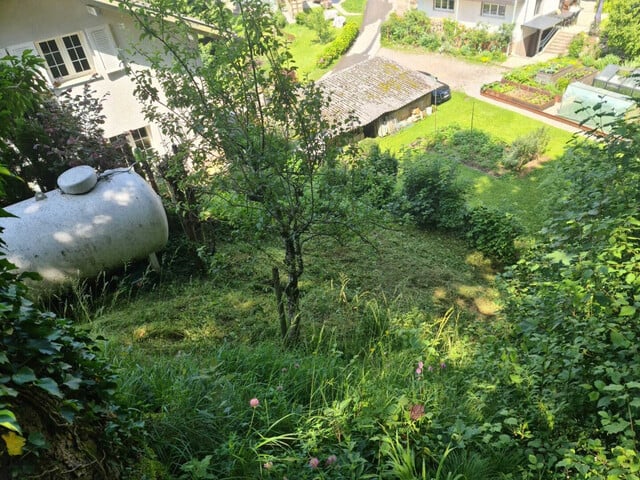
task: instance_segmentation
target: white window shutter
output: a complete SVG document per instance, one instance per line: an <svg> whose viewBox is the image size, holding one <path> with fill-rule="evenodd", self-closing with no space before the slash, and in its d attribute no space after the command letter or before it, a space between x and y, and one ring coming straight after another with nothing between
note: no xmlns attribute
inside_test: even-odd
<svg viewBox="0 0 640 480"><path fill-rule="evenodd" d="M99 64L106 73L109 73L124 69L124 66L118 56L118 49L111 31L109 25L105 24L97 27L86 29L87 37L88 37L95 55L99 61Z"/></svg>
<svg viewBox="0 0 640 480"><path fill-rule="evenodd" d="M28 50L32 51L33 55L37 56L41 56L34 43L32 41L23 43L7 47L6 49L9 55L17 57L21 57L23 53ZM48 85L52 87L52 81L48 71L44 66L39 66L38 69L42 74Z"/></svg>

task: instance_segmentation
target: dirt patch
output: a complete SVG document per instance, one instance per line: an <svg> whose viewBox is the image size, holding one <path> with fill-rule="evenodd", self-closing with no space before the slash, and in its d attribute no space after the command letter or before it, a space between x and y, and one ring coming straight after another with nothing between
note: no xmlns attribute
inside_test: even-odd
<svg viewBox="0 0 640 480"><path fill-rule="evenodd" d="M551 157L546 156L542 156L528 163L523 166L520 172L520 177L526 176L534 170L542 167L544 163L545 163L551 160Z"/></svg>

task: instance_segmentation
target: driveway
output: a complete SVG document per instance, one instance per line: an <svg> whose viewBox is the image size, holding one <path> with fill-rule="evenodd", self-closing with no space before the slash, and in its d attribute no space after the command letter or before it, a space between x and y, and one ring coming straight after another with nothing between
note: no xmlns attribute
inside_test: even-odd
<svg viewBox="0 0 640 480"><path fill-rule="evenodd" d="M430 73L436 76L441 81L448 84L452 90L461 91L471 96L479 96L482 85L499 80L510 69L500 66L468 63L450 56L433 53L416 54L393 50L385 48L380 48L375 55L396 61L406 68Z"/></svg>
<svg viewBox="0 0 640 480"><path fill-rule="evenodd" d="M398 0L368 0L366 6L359 35L354 44L333 69L332 72L341 70L375 56L381 56L394 60L409 69L425 71L435 75L442 81L450 85L453 90L462 91L470 95L479 96L481 85L499 80L508 69L499 66L471 64L448 56L433 53L421 54L406 53L380 47L380 27L394 9L398 8ZM342 8L337 3L336 8L343 13Z"/></svg>
<svg viewBox="0 0 640 480"><path fill-rule="evenodd" d="M393 5L390 0L368 0L364 11L362 23L358 37L346 55L341 58L341 59L331 71L338 71L358 63L374 56L380 47L380 27L393 9ZM338 3L337 8L344 14Z"/></svg>

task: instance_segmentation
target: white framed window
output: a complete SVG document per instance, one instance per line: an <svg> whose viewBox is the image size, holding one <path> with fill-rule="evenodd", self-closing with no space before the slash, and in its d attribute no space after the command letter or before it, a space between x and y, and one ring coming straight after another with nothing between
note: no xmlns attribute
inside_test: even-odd
<svg viewBox="0 0 640 480"><path fill-rule="evenodd" d="M436 10L454 11L455 7L455 0L434 0L433 8Z"/></svg>
<svg viewBox="0 0 640 480"><path fill-rule="evenodd" d="M495 17L501 17L499 18L505 17L506 7L507 6L493 3L483 2L482 5L482 13L481 11L482 16Z"/></svg>
<svg viewBox="0 0 640 480"><path fill-rule="evenodd" d="M93 74L93 66L91 62L84 36L81 32L75 32L67 35L35 42L40 54L44 57L47 69L51 76L58 81L63 81L81 76Z"/></svg>
<svg viewBox="0 0 640 480"><path fill-rule="evenodd" d="M536 0L535 2L534 15L538 15L540 13L542 2L542 0ZM561 8L560 6L559 8Z"/></svg>
<svg viewBox="0 0 640 480"><path fill-rule="evenodd" d="M133 142L133 146L141 151L150 153L152 150L151 136L147 126L132 130L131 129L130 134Z"/></svg>
<svg viewBox="0 0 640 480"><path fill-rule="evenodd" d="M126 157L133 156L133 151L136 149L142 152L149 153L153 153L152 141L150 132L148 126L140 127L109 138L111 143L120 147L127 146L122 150Z"/></svg>

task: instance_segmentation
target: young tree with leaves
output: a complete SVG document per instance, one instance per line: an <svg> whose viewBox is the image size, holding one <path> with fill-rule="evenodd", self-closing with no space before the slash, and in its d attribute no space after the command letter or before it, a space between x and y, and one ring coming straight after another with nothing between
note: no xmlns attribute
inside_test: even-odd
<svg viewBox="0 0 640 480"><path fill-rule="evenodd" d="M161 125L164 133L172 138L182 154L186 152L193 173L189 180L200 188L200 202L204 203L208 197L224 191L230 207L250 212L255 220L251 234L276 234L282 243L287 281L281 284L278 267L274 267L274 286L278 302L282 334L287 344L296 343L300 333L300 293L299 280L304 271L303 244L315 235L336 231L333 227L348 227L347 214L351 207L338 194L339 184L327 187L338 151L337 140L342 126L331 124L321 115L327 100L314 83L300 83L270 5L263 1L252 0L236 2L238 14L234 14L222 1L213 2L208 9L198 12L202 19L217 30L211 38L205 39L198 49L194 43L182 2L151 2L150 8L139 10L133 2L124 2L124 8L137 19L143 38L154 41L157 49L137 48L151 63L151 69L132 71L137 83L137 95L144 103L147 117Z"/></svg>

